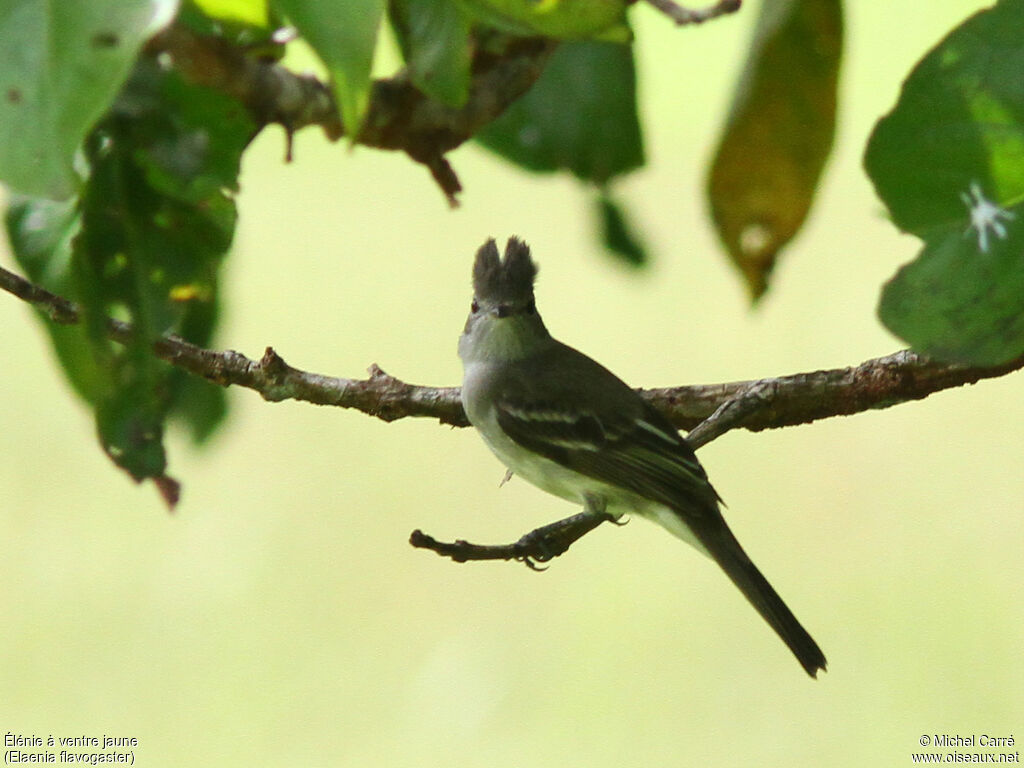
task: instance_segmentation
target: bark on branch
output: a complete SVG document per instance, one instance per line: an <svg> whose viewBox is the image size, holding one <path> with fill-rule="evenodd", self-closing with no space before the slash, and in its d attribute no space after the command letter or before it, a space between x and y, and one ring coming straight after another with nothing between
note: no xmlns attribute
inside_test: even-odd
<svg viewBox="0 0 1024 768"><path fill-rule="evenodd" d="M1000 376L1024 367L1024 357L994 367L973 367L932 361L907 349L854 366L750 381L638 390L679 429L690 430L702 424L689 438L696 448L738 426L754 431L808 423L819 419L883 408L926 397L935 392ZM269 346L258 361L237 352L205 349L172 335L153 341L153 354L165 361L223 386L237 385L254 390L268 401L294 400L354 409L387 421L408 417L426 417L457 426L468 426L457 387L431 387L405 383L372 365L366 379L338 378L292 368ZM73 324L81 320L78 306L0 267L0 287L43 311L54 323ZM128 342L135 330L127 323L108 318L107 335L117 342Z"/></svg>

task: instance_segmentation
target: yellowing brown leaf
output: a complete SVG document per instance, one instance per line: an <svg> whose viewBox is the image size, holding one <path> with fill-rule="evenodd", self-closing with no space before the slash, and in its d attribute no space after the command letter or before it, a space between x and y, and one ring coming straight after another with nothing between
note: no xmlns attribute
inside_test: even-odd
<svg viewBox="0 0 1024 768"><path fill-rule="evenodd" d="M796 235L808 214L819 179L833 142L836 107L836 92L842 45L842 0L765 0L750 52L708 180L708 192L714 222L730 256L743 275L754 302L767 290L769 276L779 251Z"/></svg>

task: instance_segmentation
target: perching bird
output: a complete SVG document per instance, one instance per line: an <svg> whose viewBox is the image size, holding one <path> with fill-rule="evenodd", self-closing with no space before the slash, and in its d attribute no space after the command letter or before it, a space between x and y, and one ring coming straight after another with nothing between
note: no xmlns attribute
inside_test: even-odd
<svg viewBox="0 0 1024 768"><path fill-rule="evenodd" d="M496 456L515 474L548 492L584 506L587 513L616 519L629 512L654 521L714 559L813 677L827 665L823 653L741 547L722 517L719 498L688 443L663 416L624 382L591 358L551 337L536 309L533 286L537 270L526 243L511 237L502 260L492 238L478 250L473 270L474 298L458 350L465 369L461 397L466 414Z"/></svg>

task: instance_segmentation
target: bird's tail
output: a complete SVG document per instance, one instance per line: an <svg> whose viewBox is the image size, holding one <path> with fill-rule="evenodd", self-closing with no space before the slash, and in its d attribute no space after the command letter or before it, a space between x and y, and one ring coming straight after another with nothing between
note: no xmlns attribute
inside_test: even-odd
<svg viewBox="0 0 1024 768"><path fill-rule="evenodd" d="M716 509L712 518L707 510L698 519L703 525L687 524L694 517L662 506L654 516L660 524L716 561L753 606L785 643L809 675L816 678L817 670L826 668L826 659L821 649L796 618L764 576L749 558Z"/></svg>
<svg viewBox="0 0 1024 768"><path fill-rule="evenodd" d="M826 659L821 649L800 623L768 581L747 555L723 520L708 531L693 531L710 556L716 561L753 606L786 644L809 675L816 678L817 671L826 669Z"/></svg>

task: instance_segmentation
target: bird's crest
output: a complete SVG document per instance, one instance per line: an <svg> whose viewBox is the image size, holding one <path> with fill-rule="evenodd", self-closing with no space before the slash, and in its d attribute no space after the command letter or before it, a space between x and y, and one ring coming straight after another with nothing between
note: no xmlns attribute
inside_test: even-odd
<svg viewBox="0 0 1024 768"><path fill-rule="evenodd" d="M507 242L504 258L500 258L494 238L488 239L477 252L473 270L473 280L474 294L478 299L498 303L519 303L528 301L533 296L533 286L538 269L531 257L529 247L517 237L511 237Z"/></svg>

